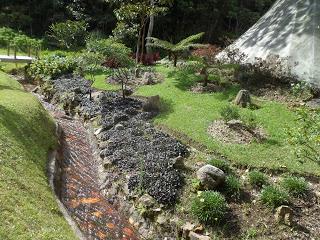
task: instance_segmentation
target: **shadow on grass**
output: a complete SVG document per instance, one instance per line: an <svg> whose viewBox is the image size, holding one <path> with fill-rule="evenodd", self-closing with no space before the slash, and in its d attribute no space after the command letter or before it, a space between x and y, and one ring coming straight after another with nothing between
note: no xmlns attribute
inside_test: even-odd
<svg viewBox="0 0 320 240"><path fill-rule="evenodd" d="M161 101L160 109L160 113L158 117L158 118L162 119L166 119L170 114L174 112L173 107L174 104L172 100L170 99L166 99L162 98Z"/></svg>
<svg viewBox="0 0 320 240"><path fill-rule="evenodd" d="M46 149L48 145L46 141L48 141L44 135L40 133L37 128L39 127L36 123L36 121L45 121L45 116L40 116L46 113L42 112L40 114L34 119L27 120L23 114L19 114L18 112L9 110L4 106L0 105L0 125L2 125L4 129L6 129L14 140L16 142L30 153L30 157L34 154L38 154L37 151L39 149ZM43 166L37 162L35 162L38 166ZM9 149L10 151L14 151L14 149ZM31 157L32 160L35 160L35 158ZM50 131L50 128L45 130ZM35 138L38 141L34 141Z"/></svg>

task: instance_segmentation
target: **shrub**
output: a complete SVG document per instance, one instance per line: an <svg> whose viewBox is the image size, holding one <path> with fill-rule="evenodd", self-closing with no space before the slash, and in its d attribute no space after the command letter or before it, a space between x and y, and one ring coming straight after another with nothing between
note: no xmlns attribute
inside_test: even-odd
<svg viewBox="0 0 320 240"><path fill-rule="evenodd" d="M50 31L49 36L52 38L63 48L69 49L81 47L85 45L85 41L87 33L88 24L84 21L75 21L67 20L66 22L62 22L53 24L50 27Z"/></svg>
<svg viewBox="0 0 320 240"><path fill-rule="evenodd" d="M239 198L240 196L241 188L241 184L239 180L236 176L232 175L228 175L230 176L227 176L225 181L224 188L226 192L229 196Z"/></svg>
<svg viewBox="0 0 320 240"><path fill-rule="evenodd" d="M271 186L265 186L261 193L261 201L270 207L276 208L284 204L288 204L289 200L289 196L287 192L276 186L269 185Z"/></svg>
<svg viewBox="0 0 320 240"><path fill-rule="evenodd" d="M241 119L245 126L250 129L254 129L257 128L258 124L257 125L257 120L256 115L251 112L250 113L242 116L241 115Z"/></svg>
<svg viewBox="0 0 320 240"><path fill-rule="evenodd" d="M67 56L59 54L54 54L43 57L42 59L40 59L35 61L27 67L27 74L31 79L36 80L41 80L47 78L56 78L62 75L72 73L76 69L77 65L77 58L74 57L76 56Z"/></svg>
<svg viewBox="0 0 320 240"><path fill-rule="evenodd" d="M304 178L290 176L283 178L280 184L282 188L286 190L290 194L294 196L301 196L307 192L308 188L308 184Z"/></svg>
<svg viewBox="0 0 320 240"><path fill-rule="evenodd" d="M268 180L267 176L263 173L258 171L253 171L249 173L249 182L252 186L263 187L261 186L266 185L268 184Z"/></svg>
<svg viewBox="0 0 320 240"><path fill-rule="evenodd" d="M216 159L210 159L209 161L208 159L208 164L209 164L216 167L220 169L226 173L227 173L231 172L231 168L229 162L225 161L226 160Z"/></svg>
<svg viewBox="0 0 320 240"><path fill-rule="evenodd" d="M224 107L220 110L220 114L223 120L226 122L233 120L241 119L240 118L240 114L238 108L234 106L229 105Z"/></svg>
<svg viewBox="0 0 320 240"><path fill-rule="evenodd" d="M296 156L302 161L312 161L320 164L320 110L311 111L305 108L298 109L296 123L291 129L288 129L288 140L289 144L293 145L295 149Z"/></svg>
<svg viewBox="0 0 320 240"><path fill-rule="evenodd" d="M210 191L204 191L206 192L202 192L192 201L191 210L192 214L198 218L201 222L210 223L217 222L221 221L226 213L227 209L227 204L224 197L218 192Z"/></svg>

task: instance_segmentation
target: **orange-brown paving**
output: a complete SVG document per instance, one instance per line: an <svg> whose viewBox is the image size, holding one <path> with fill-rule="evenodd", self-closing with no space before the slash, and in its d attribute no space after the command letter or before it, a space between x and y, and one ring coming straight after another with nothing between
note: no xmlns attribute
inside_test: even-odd
<svg viewBox="0 0 320 240"><path fill-rule="evenodd" d="M87 133L82 123L77 120L64 118L60 113L55 112L54 115L63 130L63 136L61 140L61 149L59 153L62 163L62 175L60 184L60 190L57 192L62 202L68 210L70 215L77 224L79 228L87 239L102 240L123 240L138 239L136 232L126 219L110 205L106 198L100 194L99 189L98 182L96 178L97 172L97 164L94 160L93 151L88 141Z"/></svg>

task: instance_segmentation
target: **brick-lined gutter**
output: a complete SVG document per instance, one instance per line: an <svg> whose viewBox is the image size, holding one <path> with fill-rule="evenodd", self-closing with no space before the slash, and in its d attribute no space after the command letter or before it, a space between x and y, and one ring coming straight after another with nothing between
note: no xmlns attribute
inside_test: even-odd
<svg viewBox="0 0 320 240"><path fill-rule="evenodd" d="M101 194L99 189L98 168L98 161L95 157L92 147L89 134L81 121L76 119L70 118L60 111L55 110L53 106L39 99L43 105L51 114L56 121L57 127L57 134L59 138L59 149L50 153L48 167L49 182L54 192L61 211L79 239L110 240L134 240L138 239L136 232L129 222L116 210L112 206L105 197Z"/></svg>

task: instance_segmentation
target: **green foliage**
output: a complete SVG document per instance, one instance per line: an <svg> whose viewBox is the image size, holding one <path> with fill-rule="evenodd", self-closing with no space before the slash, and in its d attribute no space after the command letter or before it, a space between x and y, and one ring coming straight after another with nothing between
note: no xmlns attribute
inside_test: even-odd
<svg viewBox="0 0 320 240"><path fill-rule="evenodd" d="M268 177L263 173L259 171L251 171L248 176L249 178L249 182L252 186L261 187L268 184Z"/></svg>
<svg viewBox="0 0 320 240"><path fill-rule="evenodd" d="M280 184L282 188L286 190L287 192L293 196L301 196L305 194L308 190L308 184L304 178L301 178L292 176L288 176L288 177L283 178Z"/></svg>
<svg viewBox="0 0 320 240"><path fill-rule="evenodd" d="M203 37L204 33L202 32L197 34L188 37L175 44L171 43L167 41L152 37L147 38L151 41L147 44L148 47L159 48L163 49L167 51L168 51L170 57L172 55L174 61L174 65L175 67L177 63L177 59L181 53L192 48L196 48L204 46L200 44L195 44L195 42L199 40Z"/></svg>
<svg viewBox="0 0 320 240"><path fill-rule="evenodd" d="M320 164L320 110L316 110L312 111L306 108L302 108L297 111L296 125L288 130L288 139L289 143L295 147L295 152L298 158L303 162L309 160Z"/></svg>
<svg viewBox="0 0 320 240"><path fill-rule="evenodd" d="M60 211L52 191L48 185L47 170L48 151L56 148L57 141L55 133L55 125L52 119L39 102L37 98L25 91L19 83L2 72L0 72L0 145L0 187L1 191L0 198L0 207L1 211L0 218L0 239L12 240L15 239L30 239L34 240L55 239L73 240L77 239L75 235Z"/></svg>
<svg viewBox="0 0 320 240"><path fill-rule="evenodd" d="M270 207L275 208L285 204L288 204L289 202L289 197L288 193L277 186L274 186L270 185L264 187L261 193L261 201Z"/></svg>
<svg viewBox="0 0 320 240"><path fill-rule="evenodd" d="M201 222L210 223L218 222L222 220L224 217L226 213L227 209L227 204L224 197L218 192L210 191L206 191L204 192L200 192L197 197L194 198L192 202L191 209L192 214L198 218Z"/></svg>
<svg viewBox="0 0 320 240"><path fill-rule="evenodd" d="M208 164L209 164L216 167L220 169L226 173L230 173L232 171L230 165L230 163L224 160L213 158L209 160L208 159Z"/></svg>
<svg viewBox="0 0 320 240"><path fill-rule="evenodd" d="M223 120L226 122L233 120L237 120L240 119L240 115L239 110L237 107L231 105L227 105L220 109L220 114Z"/></svg>
<svg viewBox="0 0 320 240"><path fill-rule="evenodd" d="M236 176L232 175L230 175L226 177L224 186L224 190L229 196L233 197L238 198L240 197L241 189L241 184L239 180Z"/></svg>
<svg viewBox="0 0 320 240"><path fill-rule="evenodd" d="M251 112L248 113L241 116L241 120L246 127L250 129L254 129L257 128L258 124L257 122L257 118L255 114Z"/></svg>
<svg viewBox="0 0 320 240"><path fill-rule="evenodd" d="M50 55L44 56L44 57L40 59L35 61L27 67L27 73L30 78L39 81L45 79L52 78L56 78L62 75L72 73L75 71L78 65L78 58L73 55L65 56L67 55L56 54L52 54Z"/></svg>
<svg viewBox="0 0 320 240"><path fill-rule="evenodd" d="M53 24L50 27L49 36L53 39L58 43L60 47L68 49L73 49L84 46L85 44L85 40L88 33L87 32L88 24L84 21L75 21L67 20L66 22L62 22Z"/></svg>
<svg viewBox="0 0 320 240"><path fill-rule="evenodd" d="M8 51L10 51L10 48L14 48L21 51L30 53L31 49L33 49L37 51L41 48L42 44L42 40L31 38L20 32L15 31L12 29L4 27L0 27L0 46L8 48Z"/></svg>

